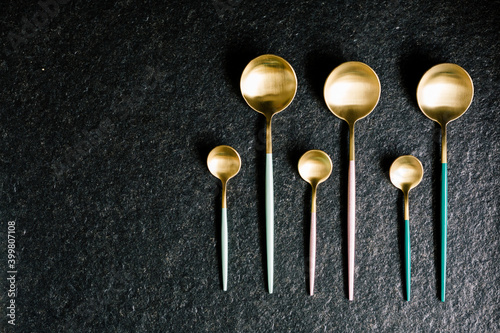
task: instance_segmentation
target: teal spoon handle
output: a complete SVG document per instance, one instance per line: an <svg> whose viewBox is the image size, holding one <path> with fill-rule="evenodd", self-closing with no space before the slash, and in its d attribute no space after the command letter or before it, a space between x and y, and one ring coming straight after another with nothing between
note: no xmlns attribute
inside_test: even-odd
<svg viewBox="0 0 500 333"><path fill-rule="evenodd" d="M404 254L405 276L406 298L407 301L411 300L410 299L411 285L411 260L410 239L410 235L409 220L407 219L405 220L404 233Z"/></svg>
<svg viewBox="0 0 500 333"><path fill-rule="evenodd" d="M221 247L222 267L223 290L227 292L228 263L228 242L227 219L227 208L222 208L222 212L221 217L222 215L221 228Z"/></svg>
<svg viewBox="0 0 500 333"><path fill-rule="evenodd" d="M268 289L269 293L272 294L273 293L274 257L274 201L273 180L273 176L272 153L266 153L266 198L265 196L266 203L266 239L267 261Z"/></svg>
<svg viewBox="0 0 500 333"><path fill-rule="evenodd" d="M441 252L441 301L444 302L445 300L446 286L446 270L447 248L447 182L447 163L442 163L442 174L441 179L442 181L441 192Z"/></svg>

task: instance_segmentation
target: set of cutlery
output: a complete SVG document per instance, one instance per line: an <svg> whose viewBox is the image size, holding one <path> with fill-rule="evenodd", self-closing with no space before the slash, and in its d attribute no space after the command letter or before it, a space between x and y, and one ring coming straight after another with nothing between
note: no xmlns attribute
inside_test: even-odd
<svg viewBox="0 0 500 333"><path fill-rule="evenodd" d="M246 102L252 109L266 116L266 160L265 185L266 227L266 259L268 292L273 294L274 276L274 196L271 123L273 116L287 108L294 99L297 89L297 77L291 65L284 59L275 55L266 54L255 58L247 65L242 74L240 84L241 92ZM378 104L381 92L381 86L377 74L367 65L360 62L352 61L341 64L330 73L324 85L324 97L327 108L337 117L347 122L349 129L349 152L347 218L347 271L348 299L353 301L354 295L356 186L355 177L355 123L370 114ZM474 92L472 80L468 73L458 65L447 63L434 66L424 74L417 88L417 102L422 112L429 118L439 123L442 129L442 153L440 241L441 255L440 287L441 301L445 302L447 235L447 152L446 129L449 122L461 116L470 106ZM301 177L312 186L309 262L309 294L314 295L316 251L316 200L317 186L328 178L332 171L332 163L330 157L322 150L310 150L303 155L298 162L298 170ZM423 176L422 163L415 157L406 154L395 160L390 169L390 181L404 193L404 267L406 300L410 299L411 266L408 192L419 184ZM228 268L228 245L226 191L227 182L239 172L241 165L240 155L233 148L223 145L213 149L208 156L207 162L210 172L222 181L222 208L221 243L223 290L227 290Z"/></svg>

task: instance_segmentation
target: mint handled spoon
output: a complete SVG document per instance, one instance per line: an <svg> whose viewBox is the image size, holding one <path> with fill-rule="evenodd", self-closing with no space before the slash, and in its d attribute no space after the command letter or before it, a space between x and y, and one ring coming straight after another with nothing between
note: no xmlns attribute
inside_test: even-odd
<svg viewBox="0 0 500 333"><path fill-rule="evenodd" d="M223 290L227 291L228 269L228 242L227 219L227 210L226 189L228 180L236 175L239 171L241 167L241 160L237 151L231 147L226 145L222 145L214 148L209 154L207 160L208 169L213 175L221 180L222 184L222 196L221 241L222 272L223 282Z"/></svg>
<svg viewBox="0 0 500 333"><path fill-rule="evenodd" d="M441 239L441 258L440 291L441 301L445 302L446 286L446 268L447 246L447 145L446 133L447 124L456 119L466 112L472 102L474 91L472 80L468 73L461 67L455 64L448 63L444 63L432 67L424 74L419 83L417 89L417 102L422 112L430 119L440 124L441 128L441 207L440 235Z"/></svg>
<svg viewBox="0 0 500 333"><path fill-rule="evenodd" d="M328 178L332 171L332 162L329 156L324 152L320 150L310 150L301 157L298 164L299 173L303 179L311 185L312 189L310 232L309 261L309 292L311 296L314 294L315 270L316 258L316 200L317 186Z"/></svg>
<svg viewBox="0 0 500 333"><path fill-rule="evenodd" d="M404 197L404 256L406 300L410 301L411 283L411 263L410 240L409 217L409 191L420 183L423 177L423 168L421 162L416 157L409 155L405 155L396 159L391 166L390 171L390 178L393 185L403 191Z"/></svg>
<svg viewBox="0 0 500 333"><path fill-rule="evenodd" d="M249 106L266 117L266 191L265 195L266 213L266 253L268 285L268 289L269 293L273 293L274 274L274 200L273 177L271 122L274 115L284 110L293 101L297 88L297 79L294 71L290 64L282 58L275 55L266 54L253 59L246 67L241 75L240 87L243 97Z"/></svg>

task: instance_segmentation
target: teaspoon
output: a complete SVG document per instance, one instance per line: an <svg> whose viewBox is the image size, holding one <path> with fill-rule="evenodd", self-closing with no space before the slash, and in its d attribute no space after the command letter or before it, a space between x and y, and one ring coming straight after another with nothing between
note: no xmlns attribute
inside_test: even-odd
<svg viewBox="0 0 500 333"><path fill-rule="evenodd" d="M406 295L406 300L410 301L411 277L411 265L410 242L409 215L409 191L421 182L423 175L423 168L421 162L416 157L409 155L398 157L392 164L390 170L390 178L392 183L398 188L403 191L404 197L404 256Z"/></svg>
<svg viewBox="0 0 500 333"><path fill-rule="evenodd" d="M221 180L222 184L222 204L221 239L222 272L223 282L223 290L227 291L228 263L228 242L227 219L226 187L228 180L236 175L239 171L241 167L241 160L237 151L231 147L226 145L222 145L214 148L209 154L207 160L208 168L213 175Z"/></svg>
<svg viewBox="0 0 500 333"><path fill-rule="evenodd" d="M311 297L314 293L315 268L316 256L316 200L317 186L328 178L332 171L332 162L329 156L324 152L320 150L310 150L301 157L298 164L299 173L303 179L311 185L312 189L311 212L310 240L309 257L309 290Z"/></svg>

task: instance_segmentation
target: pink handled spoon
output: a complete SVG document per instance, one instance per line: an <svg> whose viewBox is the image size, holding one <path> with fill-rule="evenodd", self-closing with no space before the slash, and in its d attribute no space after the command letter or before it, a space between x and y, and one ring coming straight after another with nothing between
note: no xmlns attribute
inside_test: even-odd
<svg viewBox="0 0 500 333"><path fill-rule="evenodd" d="M332 71L325 82L324 91L325 102L332 113L341 119L345 120L349 126L349 152L348 193L348 219L347 223L348 259L348 297L350 301L354 299L355 238L355 161L354 128L356 121L365 117L372 112L378 103L381 89L380 82L377 75L370 67L363 63L354 61L343 63Z"/></svg>
<svg viewBox="0 0 500 333"><path fill-rule="evenodd" d="M309 258L309 290L311 297L314 293L315 272L316 254L316 196L318 184L324 182L330 175L332 171L332 162L329 156L324 152L320 150L310 150L301 157L298 164L299 173L304 180L311 184L312 190L311 213L310 241Z"/></svg>

